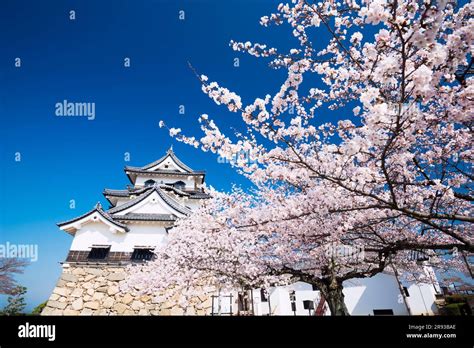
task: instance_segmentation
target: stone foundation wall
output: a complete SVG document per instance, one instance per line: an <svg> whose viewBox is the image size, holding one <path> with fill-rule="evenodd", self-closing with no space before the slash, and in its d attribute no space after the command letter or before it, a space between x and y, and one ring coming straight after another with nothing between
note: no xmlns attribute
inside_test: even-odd
<svg viewBox="0 0 474 348"><path fill-rule="evenodd" d="M192 305L184 310L169 303L157 303L152 296L141 295L136 292L130 292L124 293L120 291L120 284L126 277L124 266L82 266L64 264L63 272L41 315L210 315L212 304L210 298L204 296L192 300Z"/></svg>

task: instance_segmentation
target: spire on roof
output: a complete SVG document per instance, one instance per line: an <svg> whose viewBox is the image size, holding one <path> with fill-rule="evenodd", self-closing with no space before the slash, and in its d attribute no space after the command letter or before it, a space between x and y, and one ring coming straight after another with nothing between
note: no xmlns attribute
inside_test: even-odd
<svg viewBox="0 0 474 348"><path fill-rule="evenodd" d="M169 149L168 149L167 153L173 153L173 145L171 144Z"/></svg>

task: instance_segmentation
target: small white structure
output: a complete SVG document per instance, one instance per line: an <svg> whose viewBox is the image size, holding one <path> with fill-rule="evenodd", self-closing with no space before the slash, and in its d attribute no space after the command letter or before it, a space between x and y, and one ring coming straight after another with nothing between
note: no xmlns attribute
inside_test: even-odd
<svg viewBox="0 0 474 348"><path fill-rule="evenodd" d="M123 190L105 189L103 193L112 206L105 211L99 203L90 211L76 218L58 224L59 228L74 237L66 260L63 265L63 274L48 302L47 308L51 314L153 314L150 299L132 299L119 293L115 283L124 277L119 269L132 262L143 262L152 258L154 249L166 243L168 230L178 218L191 214L209 195L202 190L206 172L193 170L178 159L170 148L164 157L143 167L125 167L125 171L132 184ZM439 291L435 286L427 284L399 284L395 276L380 274L372 278L344 282L345 303L351 315L432 315L436 313L435 294ZM328 315L328 309L318 291L309 284L298 282L289 286L238 292L213 296L206 310L195 314L219 315ZM185 313L166 309L157 310L158 315Z"/></svg>

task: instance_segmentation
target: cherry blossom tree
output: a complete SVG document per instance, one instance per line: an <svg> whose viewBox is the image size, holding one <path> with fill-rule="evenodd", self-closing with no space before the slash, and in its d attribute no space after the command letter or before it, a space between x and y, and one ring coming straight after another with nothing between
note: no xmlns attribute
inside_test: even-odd
<svg viewBox="0 0 474 348"><path fill-rule="evenodd" d="M23 273L24 268L27 264L27 262L23 260L15 258L0 258L0 294L12 294L18 286L14 278L15 275Z"/></svg>
<svg viewBox="0 0 474 348"><path fill-rule="evenodd" d="M363 213L351 211L336 211L330 202L342 201L342 197L334 201L335 192L315 187L311 192L291 194L275 188L260 191L256 194L246 194L238 190L228 194L212 192L213 198L205 202L203 206L187 218L180 220L170 232L168 244L157 252L157 258L141 267L133 266L129 282L133 286L137 285L151 295L162 294L158 297L164 302L176 302L185 309L191 299L205 292L214 293L218 290L262 288L290 283L299 280L316 285L326 300L333 315L348 315L344 300L342 283L349 279L370 277L384 270L389 266L411 271L415 278L426 281L430 276L418 261L418 256L396 248L395 238L399 235L407 243L404 232L410 224L378 223L376 228L369 223ZM425 252L424 256L433 256L430 263L439 267L445 264L443 259ZM416 237L413 243L433 246L429 237ZM362 229L361 224L354 224L358 218L371 228ZM454 266L451 259L450 268ZM445 245L440 247L451 248Z"/></svg>
<svg viewBox="0 0 474 348"><path fill-rule="evenodd" d="M327 300L333 314L348 314L343 303L342 282L347 279L372 276L389 268L413 269L413 262L408 256L414 251L424 254L441 267L456 267L462 265L460 254L473 251L472 129L474 80L471 76L474 27L474 4L442 1L385 1L379 0L314 2L298 0L288 4L280 4L276 13L260 18L263 26L288 24L299 45L284 52L264 44L231 41L231 49L268 60L270 68L287 70L287 78L274 95L267 95L245 105L239 95L197 73L203 91L216 103L241 116L243 131L228 135L206 113L199 118L204 135L200 138L184 135L180 128L169 128L170 135L181 141L214 153L229 161L254 183L258 193L253 199L240 192L214 199L193 216L180 222L170 235L170 243L160 256L172 260L182 267L182 271L159 268L159 263L137 274L136 280L145 279L150 272L156 273L147 284L159 287L166 283L184 288L198 278L209 279L208 285L224 283L251 286L275 284L297 278L317 285ZM364 260L339 260L327 251L328 245L363 246ZM318 114L327 107L334 116L334 122L318 123ZM318 51L312 41L317 38L329 37L324 49ZM321 81L314 86L304 82L309 75ZM322 30L328 35L317 35Z"/></svg>
<svg viewBox="0 0 474 348"><path fill-rule="evenodd" d="M231 42L232 49L269 59L271 67L288 70L288 77L274 97L267 95L244 107L239 96L200 75L203 91L218 104L226 105L230 111L240 113L247 131L235 134L236 141L225 135L206 114L200 117L205 135L200 140L182 135L180 129L170 128L170 133L178 139L231 160L256 183L282 181L292 183L304 171L306 176L333 183L355 196L366 198L364 205L353 208L371 211L387 209L425 225L422 233L434 233L463 245L462 249L472 251L472 163L473 79L468 76L472 73L473 3L456 8L456 2L406 1L319 2L293 1L293 5L280 5L276 14L261 18L262 25L289 23L301 46L283 54L262 44ZM326 48L316 52L309 38L313 28L324 27L331 35ZM332 110L338 123L317 125L318 109L325 106ZM302 91L303 75L315 74L321 77L321 86ZM360 28L370 33L375 28L374 41L364 41ZM353 109L355 116L344 120L348 105L356 105ZM248 155L235 161L235 153ZM275 146L267 146L269 140Z"/></svg>

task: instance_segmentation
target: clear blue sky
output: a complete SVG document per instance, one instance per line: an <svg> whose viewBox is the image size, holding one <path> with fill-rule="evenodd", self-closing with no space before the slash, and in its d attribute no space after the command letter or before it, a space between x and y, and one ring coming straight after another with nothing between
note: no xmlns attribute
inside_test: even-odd
<svg viewBox="0 0 474 348"><path fill-rule="evenodd" d="M259 18L275 10L277 1L151 1L44 1L2 0L0 4L0 112L2 123L0 130L1 165L0 174L0 243L39 244L39 260L26 268L25 274L18 277L19 282L28 288L27 302L29 310L48 298L60 273L59 262L64 260L71 242L71 237L57 228L56 223L84 213L98 201L108 206L101 193L104 188L122 188L129 183L123 171L124 165L143 165L161 157L171 144L182 160L193 168L207 170L207 182L219 189L228 189L234 183L246 186L245 181L228 165L218 163L215 156L173 141L164 129L157 127L160 118L190 134L198 134L197 116L203 112L217 118L224 128L238 123L237 116L217 107L201 92L199 83L186 64L188 60L202 73L236 91L240 91L244 101L275 92L285 77L284 72L268 69L263 61L233 52L228 46L230 39L272 43L280 47L288 47L291 36L288 26L266 29L259 26ZM75 102L95 102L97 119L55 117L55 104L64 100ZM131 68L123 68L124 57L131 58ZM185 22L178 19L178 10L185 10ZM69 10L76 10L76 20L69 20ZM234 57L240 57L240 68L233 67ZM132 154L130 163L124 161L124 152ZM179 105L185 105L185 116L178 113ZM15 58L21 58L21 68L14 67ZM69 209L70 199L76 200L76 209ZM15 152L21 152L21 162L15 162Z"/></svg>
<svg viewBox="0 0 474 348"><path fill-rule="evenodd" d="M185 133L199 135L198 115L208 113L224 129L240 125L239 116L217 106L201 92L199 82L187 66L187 61L191 62L199 72L240 94L245 102L276 92L286 76L284 71L267 69L266 61L233 52L228 46L230 39L271 44L281 49L298 46L288 26L264 28L258 24L260 17L274 12L280 0L207 0L183 1L173 0L81 1L59 0L38 1L2 0L0 4L0 159L0 243L39 244L39 260L27 267L25 273L17 278L21 284L28 287L28 310L48 298L61 272L59 262L65 259L72 237L57 228L56 223L79 215L91 209L98 200L108 205L101 193L104 188L124 188L129 182L122 169L126 165L140 166L160 158L172 143L180 159L193 168L207 170L206 181L217 188L227 190L234 184L246 186L246 182L228 165L218 163L215 156L173 141L164 129L157 127L162 118L168 125L182 128ZM55 117L55 104L64 100L74 102L95 102L96 118L92 121L82 118ZM312 40L316 47L322 45L327 39L319 30ZM329 113L324 111L317 122L329 121ZM131 58L131 68L124 68L123 63L125 57ZM124 162L124 152L131 153L131 162ZM185 21L179 21L179 10L185 10ZM68 14L73 9L77 18L71 22ZM21 58L21 69L14 66L15 58ZM69 209L70 199L76 200L76 209ZM240 68L233 67L235 57L240 58ZM185 105L185 115L179 115L179 105ZM21 152L21 162L15 162L16 152ZM339 118L349 116L338 113Z"/></svg>

